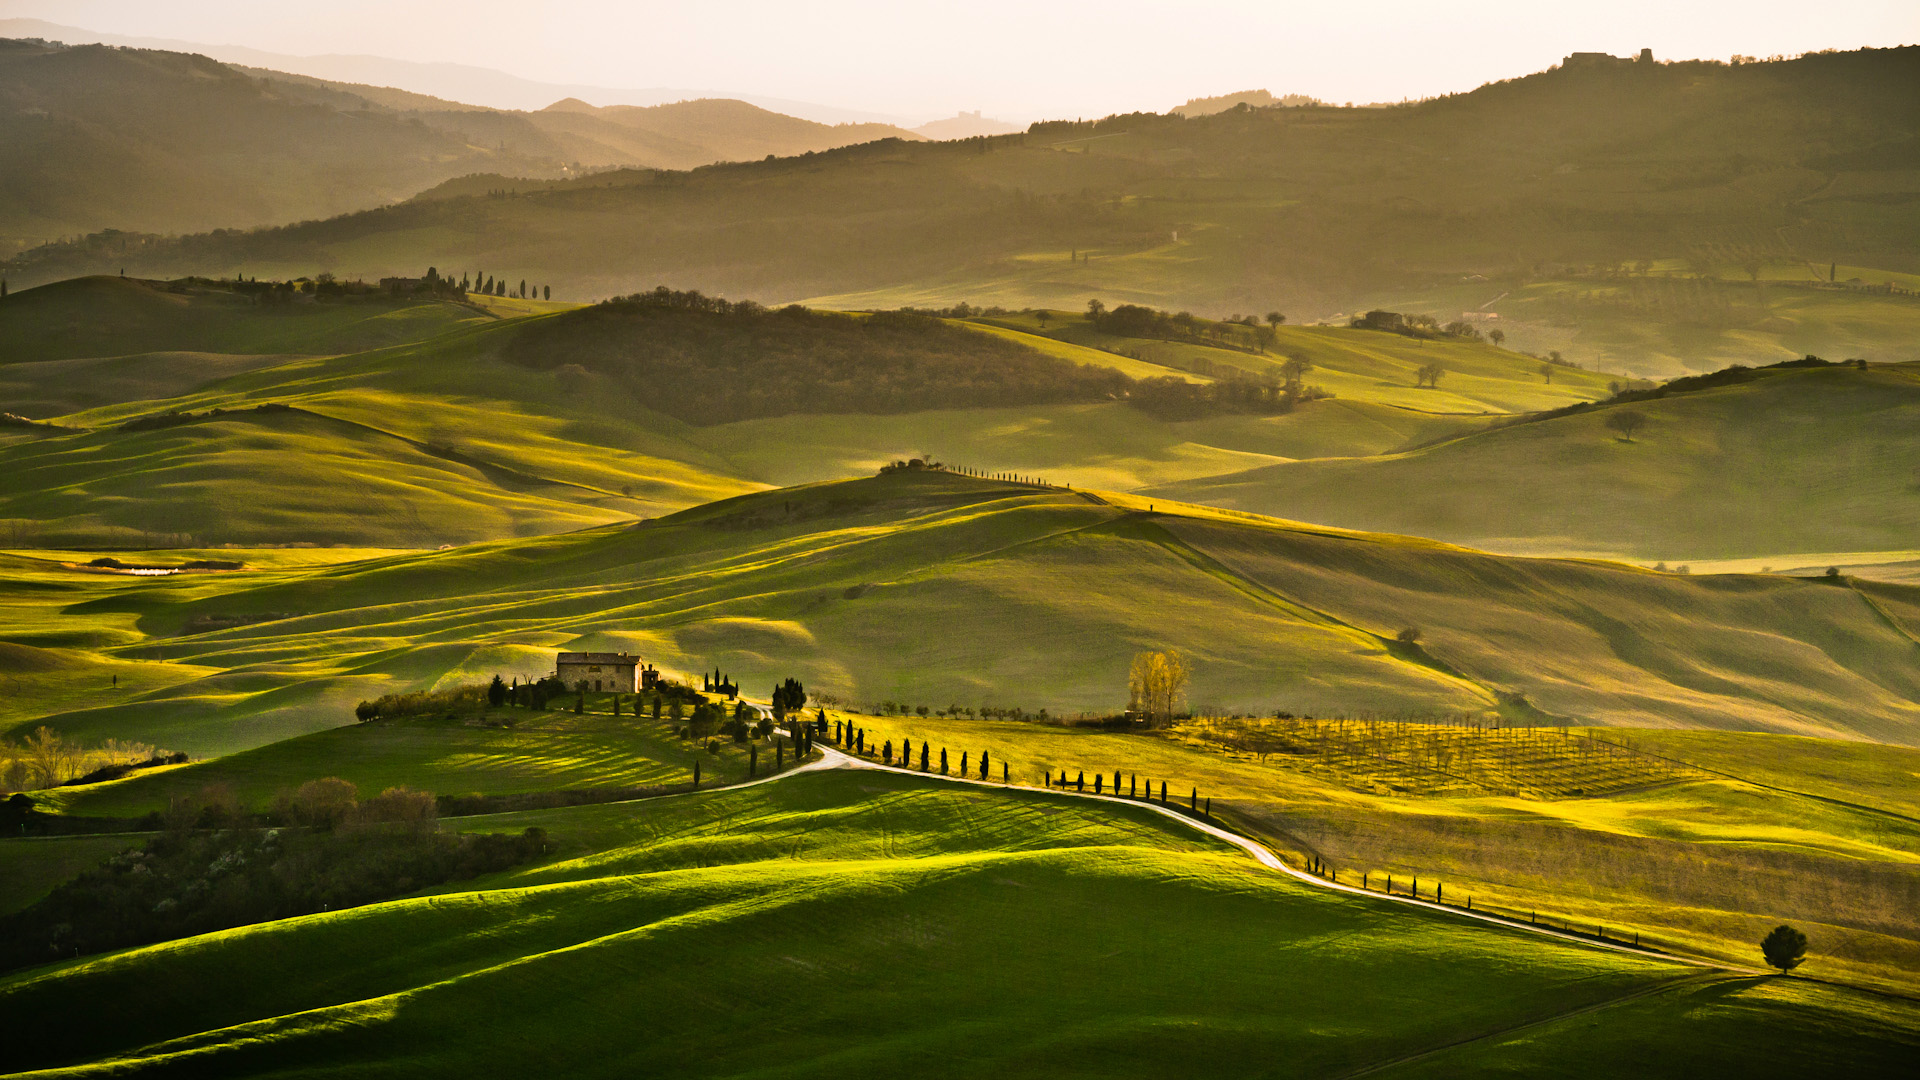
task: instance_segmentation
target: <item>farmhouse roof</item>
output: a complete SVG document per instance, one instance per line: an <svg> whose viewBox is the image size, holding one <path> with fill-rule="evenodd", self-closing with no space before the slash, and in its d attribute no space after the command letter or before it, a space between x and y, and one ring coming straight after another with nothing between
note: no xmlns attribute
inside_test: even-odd
<svg viewBox="0 0 1920 1080"><path fill-rule="evenodd" d="M633 654L601 652L558 652L557 662L567 664L637 665L639 657Z"/></svg>

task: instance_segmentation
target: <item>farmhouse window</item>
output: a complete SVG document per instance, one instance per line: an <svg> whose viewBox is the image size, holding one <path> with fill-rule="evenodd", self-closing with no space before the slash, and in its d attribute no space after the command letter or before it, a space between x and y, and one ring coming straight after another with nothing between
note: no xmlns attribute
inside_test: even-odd
<svg viewBox="0 0 1920 1080"><path fill-rule="evenodd" d="M598 673L601 671L601 667L597 665L589 666L589 671L594 673Z"/></svg>

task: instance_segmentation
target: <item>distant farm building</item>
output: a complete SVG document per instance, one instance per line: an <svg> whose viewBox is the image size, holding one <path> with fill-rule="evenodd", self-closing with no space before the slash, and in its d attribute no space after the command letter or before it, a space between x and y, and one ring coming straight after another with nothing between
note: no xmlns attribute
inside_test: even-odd
<svg viewBox="0 0 1920 1080"><path fill-rule="evenodd" d="M631 693L656 684L658 673L650 666L642 667L640 658L629 653L561 652L557 654L555 674L566 687L588 691L607 691Z"/></svg>

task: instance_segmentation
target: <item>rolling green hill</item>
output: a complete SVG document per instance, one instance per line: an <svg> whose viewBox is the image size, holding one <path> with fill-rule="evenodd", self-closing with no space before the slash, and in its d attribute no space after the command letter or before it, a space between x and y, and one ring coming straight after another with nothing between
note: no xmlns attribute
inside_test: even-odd
<svg viewBox="0 0 1920 1080"><path fill-rule="evenodd" d="M1241 853L1137 808L1080 804L1044 794L971 791L899 775L833 773L683 799L473 819L466 828L510 830L538 823L563 847L562 858L430 895L266 924L15 974L0 982L0 1001L18 1024L4 1063L14 1070L103 1063L130 1074L186 1068L252 1076L315 1068L413 1076L544 1069L583 1075L893 1074L974 1075L984 1066L1018 1075L1205 1068L1211 1076L1323 1076L1414 1058L1414 1070L1548 1063L1549 1075L1695 1075L1704 1061L1755 1075L1786 1075L1812 1065L1882 1073L1913 1050L1911 1006L1812 983L1707 973L1315 889L1261 870ZM127 1005L119 1023L87 1022L86 1001Z"/></svg>
<svg viewBox="0 0 1920 1080"><path fill-rule="evenodd" d="M142 354L176 352L231 354L332 354L358 352L419 341L452 329L485 324L492 318L477 306L443 301L375 296L317 303L260 304L220 283L187 280L163 282L114 277L92 277L60 282L10 294L0 306L0 377L34 378L33 373L14 371L14 365L80 359L138 357ZM70 383L66 368L39 379L46 383ZM120 365L131 376L152 365L137 361ZM154 389L168 391L175 385L163 378ZM142 396L151 399L170 397L174 393L154 392Z"/></svg>
<svg viewBox="0 0 1920 1080"><path fill-rule="evenodd" d="M1151 489L1157 495L1356 528L1403 532L1513 552L1580 552L1676 563L1797 552L1903 551L1920 531L1920 494L1909 459L1913 433L1920 422L1920 370L1909 366L1782 368L1752 372L1749 380L1483 431L1402 453L1345 460L1278 463L1234 475L1178 482ZM1610 417L1629 410L1647 420L1630 441L1605 426ZM1783 559L1779 568L1805 564Z"/></svg>
<svg viewBox="0 0 1920 1080"><path fill-rule="evenodd" d="M657 293L577 311L564 304L493 298L474 304L365 297L256 306L219 283L90 278L23 291L0 302L3 409L54 425L0 427L0 512L13 542L60 546L305 543L424 547L569 529L680 509L761 486L840 478L927 453L974 468L1118 489L1225 474L1302 457L1381 453L1483 426L1491 414L1597 398L1601 376L1562 368L1548 384L1533 359L1480 344L1331 328L1285 329L1267 352L1243 340L1249 328L1202 322L1212 344L1123 337L1090 328L1081 317L1031 314L980 319L769 311L691 294ZM1200 386L1278 384L1285 354L1301 354L1340 396L1285 411L1227 405L1167 418L1121 400L1149 379L1181 379ZM1433 361L1449 369L1441 388L1416 389L1415 367Z"/></svg>
<svg viewBox="0 0 1920 1080"><path fill-rule="evenodd" d="M913 472L739 496L647 523L326 567L135 580L21 565L19 644L77 648L66 674L19 675L15 727L44 723L82 738L131 738L198 753L233 751L345 723L352 702L395 690L545 666L539 651L560 647L629 648L678 671L722 666L753 687L791 674L854 701L900 700L1071 711L1113 709L1123 702L1127 665L1136 649L1176 647L1194 657L1193 699L1228 711L1558 717L1616 725L1783 731L1920 744L1920 687L1914 663L1920 600L1909 586L1749 575L1676 576L1593 562L1503 558L1423 540L1342 532L1145 500ZM128 663L117 691L67 691L90 664ZM1419 649L1393 640L1408 625L1424 632Z"/></svg>
<svg viewBox="0 0 1920 1080"><path fill-rule="evenodd" d="M367 276L450 263L510 263L579 297L631 292L664 279L710 292L844 308L986 304L1079 308L1090 296L1207 311L1283 309L1298 318L1350 313L1379 295L1430 297L1430 313L1450 318L1541 282L1595 279L1527 317L1545 332L1594 318L1590 341L1566 352L1659 374L1731 358L1781 359L1784 347L1844 356L1865 339L1879 360L1913 359L1909 318L1872 331L1873 315L1772 320L1730 281L1749 260L1769 267L1846 264L1870 283L1913 270L1916 118L1909 93L1920 49L1906 47L1729 66L1708 61L1559 68L1418 104L1373 110L1314 107L1234 110L1197 118L1136 114L1083 123L1041 123L1023 134L951 144L886 141L794 158L613 179L591 176L534 191L430 200L271 230L141 243L126 256L89 239L19 256L5 269L28 283L125 266L142 274L299 273L316 263ZM1650 276L1639 298L1666 360L1600 344L1618 306L1608 268L1646 265ZM1863 302L1911 306L1910 297L1862 297ZM1697 304L1689 296L1718 289L1730 296Z"/></svg>

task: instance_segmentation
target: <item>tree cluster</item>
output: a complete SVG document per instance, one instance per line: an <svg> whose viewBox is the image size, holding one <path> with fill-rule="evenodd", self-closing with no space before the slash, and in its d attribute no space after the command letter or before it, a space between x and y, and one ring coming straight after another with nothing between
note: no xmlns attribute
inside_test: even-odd
<svg viewBox="0 0 1920 1080"><path fill-rule="evenodd" d="M1129 711L1157 727L1171 722L1184 703L1185 688L1190 676L1190 667L1179 652L1170 650L1136 652L1131 664L1128 681Z"/></svg>
<svg viewBox="0 0 1920 1080"><path fill-rule="evenodd" d="M68 957L196 935L235 926L370 903L440 883L505 869L546 853L545 832L533 827L520 834L446 834L427 828L337 828L330 825L303 830L232 829L206 832L177 827L80 875L31 907L0 919L0 968L19 968Z"/></svg>
<svg viewBox="0 0 1920 1080"><path fill-rule="evenodd" d="M571 370L607 378L652 408L700 425L791 414L908 412L921 410L1087 402L1124 398L1133 384L1121 373L1046 356L1020 344L916 314L889 311L863 316L813 311L796 305L777 310L663 287L530 325L506 348L507 360L543 371Z"/></svg>

